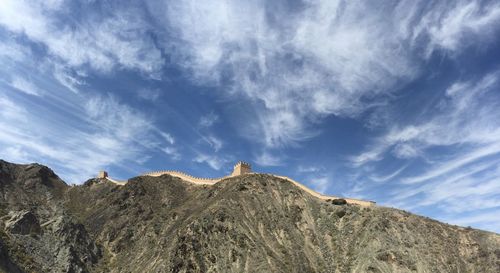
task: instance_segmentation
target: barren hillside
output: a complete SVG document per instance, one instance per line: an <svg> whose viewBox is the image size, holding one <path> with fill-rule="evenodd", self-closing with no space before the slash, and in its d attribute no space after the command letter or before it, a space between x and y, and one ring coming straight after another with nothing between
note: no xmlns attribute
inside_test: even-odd
<svg viewBox="0 0 500 273"><path fill-rule="evenodd" d="M338 205L315 198L283 179L261 174L248 174L224 180L212 186L198 186L167 175L156 177L138 177L121 186L102 180L92 179L79 186L69 187L48 168L37 164L17 165L0 160L0 272L287 272L500 272L500 236L493 233L449 225L400 210L377 206L362 208L355 205Z"/></svg>

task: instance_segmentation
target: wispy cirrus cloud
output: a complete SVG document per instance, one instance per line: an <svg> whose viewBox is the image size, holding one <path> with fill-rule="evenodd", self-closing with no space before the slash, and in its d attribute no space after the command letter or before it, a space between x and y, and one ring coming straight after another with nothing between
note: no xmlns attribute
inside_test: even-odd
<svg viewBox="0 0 500 273"><path fill-rule="evenodd" d="M177 148L173 146L169 146L162 149L162 151L166 153L172 160L180 160L182 156L181 155Z"/></svg>
<svg viewBox="0 0 500 273"><path fill-rule="evenodd" d="M221 149L223 145L223 141L216 137L217 136L211 135L207 135L209 136L204 136L202 139L210 146L212 147L215 152L217 152Z"/></svg>
<svg viewBox="0 0 500 273"><path fill-rule="evenodd" d="M295 174L321 191L366 198L423 212L440 212L443 219L479 219L459 212L466 204L485 216L498 209L498 190L494 186L500 124L498 120L498 72L490 72L499 68L491 60L497 57L492 49L498 43L500 4L494 1L427 2L410 0L393 2L339 1L174 1L148 0L138 4L133 1L9 1L3 1L0 17L0 154L10 161L38 161L50 165L72 181L81 181L103 166L121 168L124 173L141 173L143 167L157 168L165 159L175 166L188 162L207 172L228 167L236 155L252 159L269 170L295 169ZM472 192L468 197L457 191L446 192L446 187ZM308 165L295 160L298 153Z"/></svg>
<svg viewBox="0 0 500 273"><path fill-rule="evenodd" d="M401 174L401 173L410 165L406 164L391 173L387 174L383 176L373 175L369 176L370 180L374 181L375 182L381 183L392 180L393 179Z"/></svg>
<svg viewBox="0 0 500 273"><path fill-rule="evenodd" d="M329 176L323 176L325 175L321 176L311 176L307 178L308 183L312 188L314 190L321 193L325 193L326 191L329 187L331 182Z"/></svg>
<svg viewBox="0 0 500 273"><path fill-rule="evenodd" d="M484 5L476 1L460 1L443 12L438 9L431 11L425 15L420 26L420 30L427 31L430 38L429 48L428 52L430 53L434 45L448 50L455 51L461 47L468 46L472 43L470 39L464 39L467 37L478 38L482 40L489 40L494 35L500 21L500 5L494 2ZM445 8L446 3L443 2L441 8ZM435 21L439 22L436 25Z"/></svg>
<svg viewBox="0 0 500 273"><path fill-rule="evenodd" d="M403 126L394 126L385 134L377 139L367 150L358 155L351 158L352 162L359 166L366 163L381 160L388 151L397 157L404 158L418 156L424 149L434 146L447 146L464 144L485 146L476 146L476 149L484 149L484 152L478 152L468 156L464 156L461 160L465 160L463 164L481 157L495 152L500 135L500 127L495 110L498 106L497 100L488 100L488 93L498 89L498 83L500 76L500 72L492 72L477 80L455 82L446 89L444 98L439 103L440 110L430 117L416 124L407 124ZM401 147L410 147L410 152L401 152ZM459 160L458 165L462 164Z"/></svg>
<svg viewBox="0 0 500 273"><path fill-rule="evenodd" d="M41 105L36 105L27 110L22 102L16 99L10 99L0 92L0 129L0 142L2 158L14 162L42 162L56 169L68 182L79 183L88 177L92 177L97 170L110 166L124 167L135 158L139 158L142 152L156 149L162 145L148 117L121 103L115 97L105 96L82 98L85 102L82 108L70 108L72 112L81 112L82 116L75 116L68 113L64 115L55 114L60 109L51 109Z"/></svg>
<svg viewBox="0 0 500 273"><path fill-rule="evenodd" d="M199 163L203 163L207 164L211 168L215 170L220 170L230 162L230 160L224 156L216 155L211 155L203 153L199 153L193 160L194 162Z"/></svg>
<svg viewBox="0 0 500 273"><path fill-rule="evenodd" d="M141 99L153 102L157 102L161 95L161 91L158 89L150 89L144 88L146 89L141 89L137 91L137 96Z"/></svg>
<svg viewBox="0 0 500 273"><path fill-rule="evenodd" d="M455 217L451 217L447 219L443 219L443 221L456 224L458 225L465 226L477 225L477 223L483 223L483 228L487 228L490 230L500 230L500 225L497 219L498 211L489 211L484 213L476 213L462 216L457 218Z"/></svg>
<svg viewBox="0 0 500 273"><path fill-rule="evenodd" d="M256 156L254 159L254 163L255 161L258 165L265 166L279 166L284 164L284 159L270 152L266 151L264 151Z"/></svg>
<svg viewBox="0 0 500 273"><path fill-rule="evenodd" d="M160 135L171 145L175 144L175 139L171 134L164 132L160 132Z"/></svg>
<svg viewBox="0 0 500 273"><path fill-rule="evenodd" d="M500 73L495 71L479 78L454 82L442 91L444 95L434 104L437 110L419 118L413 123L401 125L396 124L384 134L376 139L366 150L350 160L359 172L367 174L371 172L370 179L376 182L392 183L392 190L388 191L388 204L418 211L432 206L436 210L443 211L438 217L447 221L454 222L449 214L458 217L456 223L460 223L458 214L473 211L486 214L500 207L500 188L497 182L500 178L498 166L498 154L500 154L500 124L496 110L499 106L497 91L500 87ZM401 168L386 176L378 176L373 173L374 168L369 168L364 172L364 167L377 165L389 158L396 158L404 164ZM410 146L413 152L402 155L398 150L402 146ZM494 224L483 222L474 224L487 229L495 229Z"/></svg>
<svg viewBox="0 0 500 273"><path fill-rule="evenodd" d="M41 91L33 84L29 81L25 79L18 76L15 76L10 83L11 86L16 89L20 91L30 95L39 96L41 95Z"/></svg>
<svg viewBox="0 0 500 273"><path fill-rule="evenodd" d="M58 59L66 65L73 67L80 67L86 65L101 71L110 71L115 67L122 67L128 69L135 69L148 73L154 73L163 65L163 59L159 50L154 44L152 38L147 34L149 30L147 25L141 16L141 9L116 9L112 16L100 16L84 13L76 20L63 20L59 19L69 13L72 6L64 1L9 1L3 1L0 13L0 25L14 33L25 36L34 42L43 44L50 54Z"/></svg>
<svg viewBox="0 0 500 273"><path fill-rule="evenodd" d="M409 81L420 74L420 65L432 52L444 50L457 55L468 44L460 42L472 37L478 41L487 41L497 29L500 16L500 5L493 3L481 5L477 2L459 1L452 5L441 3L424 5L420 2L404 1L395 6L391 4L330 1L305 2L296 10L279 1L271 5L266 5L261 2L248 2L234 1L213 3L193 0L154 6L157 17L167 23L178 39L168 41L183 54L177 61L193 74L194 81L222 85L233 96L246 96L255 110L255 115L245 121L250 125L244 134L271 147L278 147L302 141L316 135L313 125L327 115L354 117L373 106L369 101L377 96L378 100L384 100L383 95L391 94L398 83ZM417 152L406 146L399 150L401 155Z"/></svg>
<svg viewBox="0 0 500 273"><path fill-rule="evenodd" d="M215 123L219 121L219 116L213 112L211 112L201 117L199 121L199 126L206 128L213 126Z"/></svg>

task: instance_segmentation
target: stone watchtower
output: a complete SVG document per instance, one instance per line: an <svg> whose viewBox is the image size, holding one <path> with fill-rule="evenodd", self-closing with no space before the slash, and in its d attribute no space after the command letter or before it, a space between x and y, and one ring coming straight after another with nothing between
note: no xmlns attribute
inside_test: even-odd
<svg viewBox="0 0 500 273"><path fill-rule="evenodd" d="M105 171L100 171L97 177L98 178L103 179L108 177L108 173Z"/></svg>
<svg viewBox="0 0 500 273"><path fill-rule="evenodd" d="M252 172L250 164L242 161L239 161L234 167L234 169L231 175L232 177Z"/></svg>

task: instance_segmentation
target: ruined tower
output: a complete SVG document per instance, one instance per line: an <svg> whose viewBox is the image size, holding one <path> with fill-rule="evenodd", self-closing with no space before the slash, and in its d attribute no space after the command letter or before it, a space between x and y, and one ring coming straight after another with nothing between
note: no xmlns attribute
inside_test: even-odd
<svg viewBox="0 0 500 273"><path fill-rule="evenodd" d="M242 161L239 161L234 167L234 169L231 175L232 176L236 176L252 172L250 164Z"/></svg>

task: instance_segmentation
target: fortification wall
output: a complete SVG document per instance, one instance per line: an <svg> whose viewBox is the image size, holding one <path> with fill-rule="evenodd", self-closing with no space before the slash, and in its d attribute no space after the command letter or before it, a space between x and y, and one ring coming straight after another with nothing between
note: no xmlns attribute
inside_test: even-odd
<svg viewBox="0 0 500 273"><path fill-rule="evenodd" d="M128 180L123 181L115 180L107 176L104 178L111 182L115 184L121 185L125 185L128 181Z"/></svg>
<svg viewBox="0 0 500 273"><path fill-rule="evenodd" d="M232 177L232 175L218 178L203 178L195 177L186 173L177 171L169 170L159 171L145 173L140 176L150 176L157 177L166 174L179 178L197 185L213 185L223 179L227 178ZM364 207L374 206L375 202L356 199L351 198L347 198L325 195L319 193L290 178L285 176L281 176L270 174L272 176L286 180L292 183L299 188L317 198L324 200L336 199L341 198L346 200L348 204L355 204ZM111 177L106 177L107 180L118 185L125 185L128 181L120 181L109 178Z"/></svg>
<svg viewBox="0 0 500 273"><path fill-rule="evenodd" d="M340 198L345 199L348 204L354 204L359 205L365 207L374 206L375 202L356 199L339 197L326 195L321 194L313 190L294 180L290 178L285 176L279 176L270 174L272 175L272 176L280 178L288 181L292 183L306 192L307 192L312 195L323 200L336 199Z"/></svg>
<svg viewBox="0 0 500 273"><path fill-rule="evenodd" d="M176 177L178 177L184 180L195 184L204 185L212 185L218 182L227 177L215 178L201 178L190 175L183 172L169 170L167 171L158 171L142 174L142 176L152 176L157 177L166 174Z"/></svg>

